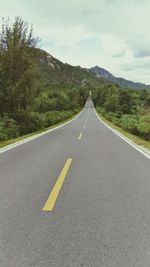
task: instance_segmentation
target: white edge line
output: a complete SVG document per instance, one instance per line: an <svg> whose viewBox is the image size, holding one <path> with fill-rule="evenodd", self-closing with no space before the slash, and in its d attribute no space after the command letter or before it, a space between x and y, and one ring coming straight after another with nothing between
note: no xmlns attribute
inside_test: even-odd
<svg viewBox="0 0 150 267"><path fill-rule="evenodd" d="M141 153L142 154L149 159L150 159L150 155L149 155L142 150L132 141L131 141L127 138L121 134L116 130L111 127L100 118L96 110L95 109L94 107L94 111L96 115L100 122L104 124L105 126L119 137L129 144L130 145L135 149Z"/></svg>
<svg viewBox="0 0 150 267"><path fill-rule="evenodd" d="M78 115L77 115L72 119L71 119L68 121L64 123L62 123L62 124L51 129L45 131L39 134L35 134L34 136L30 137L28 137L22 140L17 142L4 147L5 148L1 148L0 150L0 154L1 154L7 151L17 147L21 145L31 141L40 137L56 130L70 123L79 117L84 110L84 108L83 108Z"/></svg>

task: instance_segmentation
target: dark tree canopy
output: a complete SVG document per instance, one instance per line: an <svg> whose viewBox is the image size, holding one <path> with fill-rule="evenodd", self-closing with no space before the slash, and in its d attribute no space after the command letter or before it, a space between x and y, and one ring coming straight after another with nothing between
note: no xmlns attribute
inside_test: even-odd
<svg viewBox="0 0 150 267"><path fill-rule="evenodd" d="M22 49L36 47L39 41L39 38L37 38L33 37L33 29L32 25L29 27L28 23L23 21L22 18L18 17L16 17L14 22L15 23L11 24L9 18L7 19L2 18L2 24L0 36L0 49L1 53L7 51L15 49Z"/></svg>

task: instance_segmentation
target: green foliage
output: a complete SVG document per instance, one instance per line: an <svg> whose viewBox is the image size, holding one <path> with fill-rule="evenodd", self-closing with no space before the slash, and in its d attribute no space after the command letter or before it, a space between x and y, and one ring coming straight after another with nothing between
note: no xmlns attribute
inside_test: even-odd
<svg viewBox="0 0 150 267"><path fill-rule="evenodd" d="M134 115L130 115L126 114L121 117L119 126L120 126L124 129L132 133L133 134L138 134L138 116Z"/></svg>
<svg viewBox="0 0 150 267"><path fill-rule="evenodd" d="M6 140L10 138L18 137L19 135L19 127L16 121L10 118L6 115L1 119L0 120L0 140Z"/></svg>
<svg viewBox="0 0 150 267"><path fill-rule="evenodd" d="M118 88L114 86L110 85L106 87L101 87L95 96L94 102L98 105L97 110L100 113L107 119L117 125L121 127L125 130L131 133L139 136L146 140L150 140L150 100L149 102L150 96L150 91L142 90L126 89Z"/></svg>
<svg viewBox="0 0 150 267"><path fill-rule="evenodd" d="M38 39L34 38L32 34L32 27L29 29L28 25L21 18L17 17L12 25L10 24L9 20L3 20L2 26L2 30L0 34L0 115L4 112L12 116L17 113L20 107L26 109L32 102L34 96L33 83L34 76L32 72L32 66L31 57L33 54L33 49L37 43Z"/></svg>
<svg viewBox="0 0 150 267"><path fill-rule="evenodd" d="M73 116L74 112L70 111L51 111L44 114L44 119L45 127L49 127L50 126L58 123L69 118Z"/></svg>
<svg viewBox="0 0 150 267"><path fill-rule="evenodd" d="M118 109L118 99L117 95L112 95L108 97L104 104L104 105L106 112L116 112Z"/></svg>
<svg viewBox="0 0 150 267"><path fill-rule="evenodd" d="M38 112L46 112L50 110L54 110L56 109L57 99L58 98L52 97L49 96L49 92L45 91L43 91L34 101L34 110Z"/></svg>
<svg viewBox="0 0 150 267"><path fill-rule="evenodd" d="M69 118L83 106L86 98L90 81L93 81L95 76L84 71L77 67L70 66L62 63L52 57L48 53L36 48L39 39L33 36L33 29L25 22L21 18L17 17L12 25L9 20L3 19L1 32L0 33L0 118L0 140L5 140L42 129ZM96 78L96 87L99 82ZM87 83L85 81L87 77Z"/></svg>
<svg viewBox="0 0 150 267"><path fill-rule="evenodd" d="M130 92L131 91L125 90L121 89L123 90L119 90L118 95L119 111L123 114L129 114L131 113L132 105L132 98Z"/></svg>
<svg viewBox="0 0 150 267"><path fill-rule="evenodd" d="M141 117L140 119L137 127L141 136L145 139L150 141L150 113L149 113L146 115Z"/></svg>
<svg viewBox="0 0 150 267"><path fill-rule="evenodd" d="M21 134L25 134L33 132L37 130L43 129L44 127L44 122L42 114L35 112L23 112L20 117L19 120L19 122Z"/></svg>

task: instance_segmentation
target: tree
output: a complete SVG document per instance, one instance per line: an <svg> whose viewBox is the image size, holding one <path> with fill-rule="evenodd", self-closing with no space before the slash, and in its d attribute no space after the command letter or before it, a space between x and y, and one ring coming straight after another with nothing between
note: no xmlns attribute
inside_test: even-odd
<svg viewBox="0 0 150 267"><path fill-rule="evenodd" d="M132 111L132 99L130 91L125 90L121 89L120 91L119 89L119 94L118 99L120 108L120 112L124 114L130 114Z"/></svg>
<svg viewBox="0 0 150 267"><path fill-rule="evenodd" d="M32 65L31 56L34 52L34 49L38 43L39 39L33 37L33 30L31 25L31 27L19 17L17 17L12 25L9 20L3 19L2 24L0 35L0 113L2 114L3 112L7 113L13 117L15 117L20 110L25 110L29 106L33 99L34 92L33 91L33 80Z"/></svg>
<svg viewBox="0 0 150 267"><path fill-rule="evenodd" d="M106 101L104 105L106 112L117 112L118 110L118 96L115 94L108 96Z"/></svg>

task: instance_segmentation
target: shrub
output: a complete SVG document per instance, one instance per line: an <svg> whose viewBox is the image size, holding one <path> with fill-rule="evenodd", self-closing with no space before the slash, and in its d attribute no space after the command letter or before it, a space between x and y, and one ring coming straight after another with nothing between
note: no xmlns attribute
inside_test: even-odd
<svg viewBox="0 0 150 267"><path fill-rule="evenodd" d="M46 112L44 115L45 127L47 127L53 125L69 118L72 116L73 116L74 112L72 111L49 111L51 112Z"/></svg>
<svg viewBox="0 0 150 267"><path fill-rule="evenodd" d="M101 115L105 117L106 113L107 114L105 110L103 109L105 108L100 107L96 107L97 112L101 114L103 114Z"/></svg>
<svg viewBox="0 0 150 267"><path fill-rule="evenodd" d="M0 127L0 141L3 141L8 139L8 137L4 129Z"/></svg>
<svg viewBox="0 0 150 267"><path fill-rule="evenodd" d="M18 123L13 119L11 119L7 116L5 116L1 119L0 120L0 141L5 140L9 140L7 139L18 137L20 133L21 134L25 134L33 132L58 123L67 119L73 116L77 111L75 108L74 110L66 111L51 111L44 113L33 112L25 111L20 111L19 115L17 115L17 119Z"/></svg>
<svg viewBox="0 0 150 267"><path fill-rule="evenodd" d="M21 113L20 114L20 115L18 119L19 121L21 132L21 134L25 134L33 132L37 130L43 129L44 127L44 118L42 114L35 112L23 112Z"/></svg>
<svg viewBox="0 0 150 267"><path fill-rule="evenodd" d="M149 140L150 140L150 113L146 115L141 117L139 121L138 127L139 133L144 139Z"/></svg>
<svg viewBox="0 0 150 267"><path fill-rule="evenodd" d="M118 109L118 99L117 95L113 94L115 95L108 96L107 99L104 104L104 109L105 107L106 112L116 112Z"/></svg>
<svg viewBox="0 0 150 267"><path fill-rule="evenodd" d="M19 127L16 121L12 119L5 115L1 120L0 123L0 140L6 140L12 138L18 137L19 135Z"/></svg>
<svg viewBox="0 0 150 267"><path fill-rule="evenodd" d="M120 126L124 129L134 134L138 134L138 127L137 129L138 123L138 117L135 115L128 115L126 114L122 116L120 120Z"/></svg>

